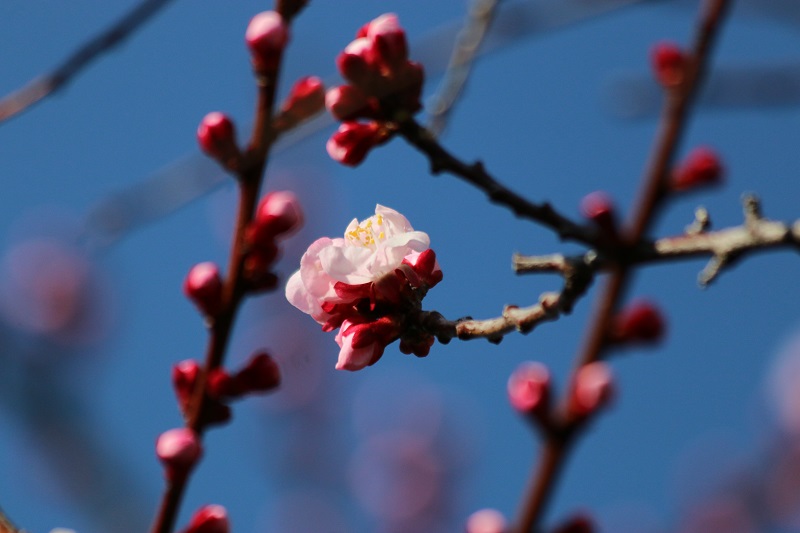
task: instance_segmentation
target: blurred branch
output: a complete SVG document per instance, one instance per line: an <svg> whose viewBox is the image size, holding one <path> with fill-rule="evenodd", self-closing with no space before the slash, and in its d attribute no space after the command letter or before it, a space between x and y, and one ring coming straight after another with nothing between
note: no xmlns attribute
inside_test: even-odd
<svg viewBox="0 0 800 533"><path fill-rule="evenodd" d="M642 189L634 206L629 225L625 228L623 242L636 243L646 236L666 196L665 183L673 164L674 156L687 125L691 108L707 68L715 40L720 32L723 20L731 4L730 0L707 0L702 3L693 44L689 49L682 83L667 90L660 127L653 144L653 152L642 179ZM527 490L511 533L529 533L537 528L554 491L560 473L579 432L568 430L546 433L539 462L532 472ZM601 359L608 347L608 334L612 321L632 279L631 271L623 265L615 265L598 299L598 305L593 313L584 347L578 355L573 376L586 365ZM563 401L564 409L560 416L564 427L570 428L568 407L572 390L568 388Z"/></svg>
<svg viewBox="0 0 800 533"><path fill-rule="evenodd" d="M1 508L0 511L0 533L24 533L17 529L14 525Z"/></svg>
<svg viewBox="0 0 800 533"><path fill-rule="evenodd" d="M28 109L32 106L65 86L86 67L103 54L110 51L130 36L160 10L172 0L145 0L112 25L82 45L53 71L32 80L23 87L0 99L0 123Z"/></svg>
<svg viewBox="0 0 800 533"><path fill-rule="evenodd" d="M443 79L436 94L431 97L427 106L430 117L429 129L436 137L440 136L446 127L450 112L463 91L470 74L472 66L497 10L499 0L473 0L464 25L457 38L452 55Z"/></svg>
<svg viewBox="0 0 800 533"><path fill-rule="evenodd" d="M709 73L708 81L699 96L699 103L705 109L740 109L794 106L800 105L800 65L795 62L775 65L744 65L720 67ZM658 113L661 93L660 87L654 82L651 75L643 73L621 73L613 76L606 88L604 98L605 106L616 118L633 120L650 118Z"/></svg>

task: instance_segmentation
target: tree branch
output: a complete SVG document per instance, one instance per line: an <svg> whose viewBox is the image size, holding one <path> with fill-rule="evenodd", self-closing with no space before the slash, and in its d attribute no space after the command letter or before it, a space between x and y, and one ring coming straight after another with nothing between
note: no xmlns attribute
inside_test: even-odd
<svg viewBox="0 0 800 533"><path fill-rule="evenodd" d="M65 86L89 64L122 43L161 9L172 0L144 0L115 23L82 45L53 71L32 80L19 89L0 99L0 123L23 112L46 97L56 92Z"/></svg>
<svg viewBox="0 0 800 533"><path fill-rule="evenodd" d="M484 166L480 161L470 164L463 162L451 154L441 146L432 134L411 118L397 124L399 134L410 144L427 156L430 161L432 174L446 172L461 178L486 193L491 201L509 208L519 217L532 220L554 231L564 240L571 240L594 246L598 239L597 230L593 227L579 224L560 214L547 202L536 204L522 197L499 182L487 172Z"/></svg>

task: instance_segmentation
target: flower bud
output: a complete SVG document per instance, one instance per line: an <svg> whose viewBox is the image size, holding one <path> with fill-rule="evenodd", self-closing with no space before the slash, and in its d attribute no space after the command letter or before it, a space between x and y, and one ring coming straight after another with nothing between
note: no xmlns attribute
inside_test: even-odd
<svg viewBox="0 0 800 533"><path fill-rule="evenodd" d="M602 362L594 362L581 367L577 372L574 381L570 409L573 415L582 418L592 414L609 403L613 397L614 391L612 374L608 366Z"/></svg>
<svg viewBox="0 0 800 533"><path fill-rule="evenodd" d="M245 367L233 376L233 380L236 385L236 388L244 393L251 392L264 392L272 390L278 387L281 381L281 374L280 369L276 361L267 353L261 352L253 356L248 362Z"/></svg>
<svg viewBox="0 0 800 533"><path fill-rule="evenodd" d="M261 243L269 246L276 236L290 234L301 227L304 219L300 204L295 194L290 191L274 191L265 195L259 203L252 226L251 237L251 242L257 246Z"/></svg>
<svg viewBox="0 0 800 533"><path fill-rule="evenodd" d="M353 41L337 56L336 61L337 67L342 76L347 80L358 86L367 85L376 74L370 65L369 57L371 52L371 45L369 39L365 38L358 38Z"/></svg>
<svg viewBox="0 0 800 533"><path fill-rule="evenodd" d="M251 19L246 31L245 40L251 52L256 71L263 73L274 71L277 67L282 52L288 40L289 34L288 28L280 14L274 11L266 11L258 14Z"/></svg>
<svg viewBox="0 0 800 533"><path fill-rule="evenodd" d="M674 173L670 184L672 189L676 191L686 191L700 186L717 184L721 182L724 176L724 168L717 154L713 149L706 147L698 147L692 151Z"/></svg>
<svg viewBox="0 0 800 533"><path fill-rule="evenodd" d="M386 74L390 75L398 69L407 59L408 52L405 32L400 26L397 16L393 14L385 14L370 22L366 28L366 36L371 42L374 61Z"/></svg>
<svg viewBox="0 0 800 533"><path fill-rule="evenodd" d="M550 385L550 376L548 370L543 364L536 362L523 362L510 376L507 387L510 404L522 414L537 415L545 413L549 407Z"/></svg>
<svg viewBox="0 0 800 533"><path fill-rule="evenodd" d="M165 474L168 480L174 480L186 476L191 470L202 455L202 446L196 434L188 428L176 428L162 433L156 441L156 453L165 468Z"/></svg>
<svg viewBox="0 0 800 533"><path fill-rule="evenodd" d="M423 286L430 288L439 283L443 278L443 274L436 258L435 252L431 249L427 249L422 252L414 252L406 256L403 260L401 266L405 265L409 267L411 272L405 269L403 271L412 287L418 288Z"/></svg>
<svg viewBox="0 0 800 533"><path fill-rule="evenodd" d="M235 126L228 116L220 112L210 112L202 119L197 131L197 140L202 150L209 155L223 162L227 161L239 153L236 141Z"/></svg>
<svg viewBox="0 0 800 533"><path fill-rule="evenodd" d="M185 279L183 287L184 294L196 305L201 312L207 316L214 316L221 310L223 285L216 264L209 262L204 262L196 265L191 268Z"/></svg>
<svg viewBox="0 0 800 533"><path fill-rule="evenodd" d="M325 106L335 119L342 121L346 121L358 118L375 118L377 115L377 103L371 101L361 89L350 85L343 85L330 89L325 96Z"/></svg>
<svg viewBox="0 0 800 533"><path fill-rule="evenodd" d="M609 340L614 343L657 342L663 337L665 329L665 321L658 307L653 303L643 300L633 302L620 311L612 322Z"/></svg>
<svg viewBox="0 0 800 533"><path fill-rule="evenodd" d="M172 373L172 381L174 390L182 413L186 413L196 381L200 371L200 365L194 360L189 359L181 362L173 366Z"/></svg>
<svg viewBox="0 0 800 533"><path fill-rule="evenodd" d="M592 520L586 515L581 514L572 517L557 527L552 533L593 533L595 530L595 526Z"/></svg>
<svg viewBox="0 0 800 533"><path fill-rule="evenodd" d="M181 532L183 533L229 533L230 527L227 512L223 506L217 505L207 505L200 508L193 516L188 527Z"/></svg>
<svg viewBox="0 0 800 533"><path fill-rule="evenodd" d="M340 348L340 353L336 366L336 370L345 370L356 371L373 364L381 357L386 346L397 338L400 333L399 325L393 317L385 316L371 322L354 323L349 320L344 320L335 339Z"/></svg>
<svg viewBox="0 0 800 533"><path fill-rule="evenodd" d="M300 78L293 86L288 97L282 106L282 112L290 116L296 121L301 121L311 117L320 111L325 107L325 91L323 83L320 78L313 76Z"/></svg>
<svg viewBox="0 0 800 533"><path fill-rule="evenodd" d="M617 224L615 208L611 199L607 194L601 191L597 191L584 196L580 204L580 210L582 215L586 218L592 221L600 228L610 235L616 235L617 231Z"/></svg>
<svg viewBox="0 0 800 533"><path fill-rule="evenodd" d="M349 166L356 166L361 163L372 148L385 141L387 137L381 130L378 124L374 122L366 123L344 122L327 142L326 147L328 154L336 161Z"/></svg>
<svg viewBox="0 0 800 533"><path fill-rule="evenodd" d="M673 88L681 84L684 80L686 72L686 57L684 53L675 43L669 42L662 42L657 44L652 48L651 55L651 61L654 74L657 81L665 88Z"/></svg>
<svg viewBox="0 0 800 533"><path fill-rule="evenodd" d="M467 521L465 529L466 533L504 533L507 529L507 523L505 517L498 511L494 509L482 509L470 515Z"/></svg>
<svg viewBox="0 0 800 533"><path fill-rule="evenodd" d="M276 288L278 284L278 276L270 270L277 255L278 250L277 246L274 246L268 249L263 247L257 248L248 253L243 264L243 277L246 281L246 286L247 290L253 293L260 293L270 291Z"/></svg>
<svg viewBox="0 0 800 533"><path fill-rule="evenodd" d="M210 397L216 399L222 399L235 398L240 396L241 392L238 388L233 378L223 368L214 368L209 372L207 386L207 390Z"/></svg>

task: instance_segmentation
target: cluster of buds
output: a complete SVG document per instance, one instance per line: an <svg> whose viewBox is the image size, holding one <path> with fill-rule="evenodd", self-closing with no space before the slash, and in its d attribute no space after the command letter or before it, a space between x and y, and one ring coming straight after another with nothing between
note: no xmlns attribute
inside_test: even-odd
<svg viewBox="0 0 800 533"><path fill-rule="evenodd" d="M278 241L296 231L303 224L303 216L298 200L291 191L274 191L264 196L258 206L254 219L246 231L246 254L244 258L242 274L248 291L259 292L274 289L277 284L277 276L270 271L279 255ZM224 286L218 267L212 262L204 262L192 266L184 281L183 288L184 293L197 307L206 318L213 319L223 310Z"/></svg>
<svg viewBox="0 0 800 533"><path fill-rule="evenodd" d="M264 291L274 289L277 284L277 277L270 270L279 255L278 241L298 230L303 225L303 214L296 196L291 191L274 191L265 195L258 204L254 219L248 228L245 236L248 248L243 267L243 275L250 291Z"/></svg>
<svg viewBox="0 0 800 533"><path fill-rule="evenodd" d="M550 373L543 364L535 362L524 362L510 376L507 387L509 401L513 408L526 417L545 433L556 432L566 428L566 424L575 423L584 421L607 405L612 398L614 392L613 381L609 367L603 362L590 363L578 369L574 377L567 407L568 420L558 420L557 413L553 412L551 399L552 389Z"/></svg>
<svg viewBox="0 0 800 533"><path fill-rule="evenodd" d="M209 373L207 382L204 418L200 421L204 426L224 423L231 418L231 410L226 402L249 395L272 391L279 386L281 379L279 367L273 358L265 352L259 352L252 356L242 368L231 374L221 368L212 369ZM181 412L187 416L201 370L197 361L189 359L174 365L172 372L172 382Z"/></svg>
<svg viewBox="0 0 800 533"><path fill-rule="evenodd" d="M348 84L333 88L326 95L326 106L335 118L343 123L327 143L327 151L334 160L350 166L359 165L372 148L387 141L392 136L392 129L389 124L407 117L421 109L420 99L424 75L422 65L408 60L408 49L405 33L394 14L385 14L364 25L357 33L355 38L337 58L337 67Z"/></svg>
<svg viewBox="0 0 800 533"><path fill-rule="evenodd" d="M217 505L206 505L197 510L190 521L189 525L180 533L229 533L230 527L227 511L223 506Z"/></svg>
<svg viewBox="0 0 800 533"><path fill-rule="evenodd" d="M436 339L431 334L414 327L409 327L405 319L409 310L419 307L421 296L443 278L433 249L427 249L421 253L413 252L403 260L399 267L368 284L352 288L341 287L342 294L353 299L350 303L338 305L329 324L333 327L340 327L335 339L340 348L340 354L336 367L340 370L357 370L373 364L382 356L386 346L400 338L399 350L403 353L424 357L428 355Z"/></svg>

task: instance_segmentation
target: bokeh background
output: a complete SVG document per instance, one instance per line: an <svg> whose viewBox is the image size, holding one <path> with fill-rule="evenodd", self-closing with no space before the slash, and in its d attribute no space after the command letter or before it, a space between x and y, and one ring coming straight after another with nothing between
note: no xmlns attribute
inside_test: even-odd
<svg viewBox="0 0 800 533"><path fill-rule="evenodd" d="M67 526L82 532L144 532L152 519L164 484L153 450L156 435L181 423L169 379L171 364L203 354L206 338L202 322L179 288L190 265L209 259L225 265L235 200L232 184L196 151L194 131L203 114L225 110L247 131L255 95L243 35L248 20L268 2L176 1L119 49L97 61L62 92L0 126L0 312L0 505L17 524L34 533ZM563 382L593 305L584 299L571 316L525 335L509 335L499 347L480 341L435 346L425 360L402 354L392 345L378 364L355 374L334 371L337 346L311 319L293 309L279 292L249 301L235 332L228 361L241 363L257 348L268 348L282 363L286 386L270 396L237 404L233 424L208 433L206 455L186 497L181 523L202 503L226 505L236 532L456 532L473 510L491 506L513 517L538 449L535 436L506 403L508 374L525 359L543 361ZM796 255L785 251L749 257L704 291L696 286L701 261L646 268L639 274L632 293L659 301L669 318L669 334L660 348L629 351L612 362L620 386L617 404L594 424L570 460L547 518L549 525L578 510L588 510L605 532L800 531L800 338ZM536 200L546 199L573 216L584 193L608 190L623 211L632 203L656 127L660 93L647 75L650 45L667 37L686 44L694 24L698 1L505 0L487 54L479 60L442 141L464 159L481 158L500 180ZM304 202L308 225L288 242L279 269L286 279L309 243L321 235L339 236L352 218L372 215L376 202L396 208L430 236L446 278L426 298L426 306L450 317L495 317L505 304L529 305L561 282L550 276L516 278L510 270L510 255L578 250L486 201L481 193L448 176L430 177L426 160L398 139L374 152L355 170L331 162L323 148L333 125L324 123L284 143L270 165L266 189L293 188ZM708 143L722 153L729 171L723 188L674 201L657 225L658 235L681 233L698 205L706 205L717 228L741 223L740 194L758 192L768 217L785 220L800 218L800 7L792 0L741 0L721 36L710 82L688 132L685 147ZM468 8L464 1L340 2L312 2L295 24L283 78L285 88L301 75L316 74L335 83L334 58L363 23L389 10L398 14L412 43L412 57L431 64L425 94L434 94L453 35ZM62 60L68 52L136 5L133 1L0 2L0 94L9 92Z"/></svg>

